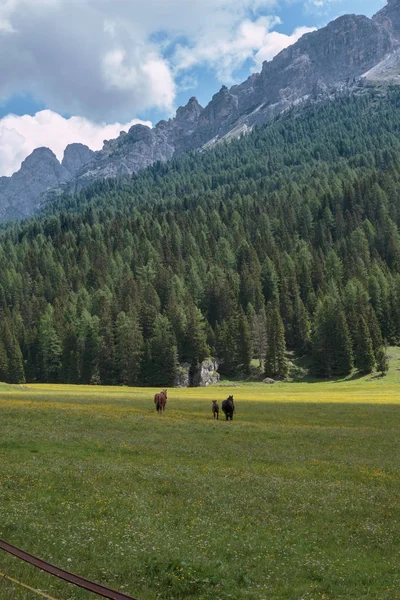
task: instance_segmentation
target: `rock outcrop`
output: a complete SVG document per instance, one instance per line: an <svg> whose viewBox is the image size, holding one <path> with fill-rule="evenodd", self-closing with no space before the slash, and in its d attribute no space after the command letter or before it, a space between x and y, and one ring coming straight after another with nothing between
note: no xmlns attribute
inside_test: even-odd
<svg viewBox="0 0 400 600"><path fill-rule="evenodd" d="M61 165L50 150L38 149L24 161L20 171L9 178L0 178L0 220L31 215L42 201L43 193L50 188L60 191L75 192L101 179L129 176L158 161L166 161L187 151L209 146L242 134L270 120L290 107L311 99L322 99L339 90L350 88L360 77L370 81L400 83L400 0L389 0L388 4L371 19L364 16L350 15L342 16L321 29L303 36L300 40L277 55L273 60L264 63L260 73L251 75L246 81L229 89L224 85L206 107L202 107L193 96L185 106L178 109L175 118L161 121L152 129L142 125L135 125L127 133L122 131L118 138L104 142L103 150L93 152L80 144L68 145ZM54 191L46 197L54 197Z"/></svg>
<svg viewBox="0 0 400 600"><path fill-rule="evenodd" d="M23 218L33 214L39 207L41 196L48 188L63 184L71 179L71 174L60 164L55 155L49 148L37 148L23 162L19 171L15 173L9 178L1 177L0 188L0 219L2 220Z"/></svg>
<svg viewBox="0 0 400 600"><path fill-rule="evenodd" d="M178 366L175 382L175 387L205 387L220 382L220 374L218 373L219 361L215 358L210 358L205 360L193 371L189 363L183 363Z"/></svg>
<svg viewBox="0 0 400 600"><path fill-rule="evenodd" d="M95 153L85 145L78 143L74 143L67 146L65 150L63 159L61 164L72 176L76 175L80 169L92 159Z"/></svg>
<svg viewBox="0 0 400 600"><path fill-rule="evenodd" d="M400 41L400 0L388 0L387 5L383 8L373 17L373 21L381 25L386 28L397 41Z"/></svg>

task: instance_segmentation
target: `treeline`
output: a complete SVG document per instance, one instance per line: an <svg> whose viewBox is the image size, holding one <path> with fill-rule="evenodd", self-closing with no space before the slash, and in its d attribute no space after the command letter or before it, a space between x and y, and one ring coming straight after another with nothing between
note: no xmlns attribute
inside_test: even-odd
<svg viewBox="0 0 400 600"><path fill-rule="evenodd" d="M189 362L193 368L211 353L222 360L221 371L228 375L249 371L251 362L256 357L269 377L287 375L286 349L311 357L313 373L321 378L348 374L354 367L366 374L376 366L385 371L384 343L400 343L400 90L387 91L371 90L291 113L235 142L150 168L128 182L104 181L80 194L49 205L41 215L18 224L7 225L0 235L0 380L114 384L173 385L179 362Z"/></svg>

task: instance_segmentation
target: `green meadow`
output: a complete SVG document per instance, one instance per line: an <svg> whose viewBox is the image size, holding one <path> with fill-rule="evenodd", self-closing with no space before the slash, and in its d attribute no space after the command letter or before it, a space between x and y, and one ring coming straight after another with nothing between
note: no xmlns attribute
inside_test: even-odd
<svg viewBox="0 0 400 600"><path fill-rule="evenodd" d="M223 383L206 389L169 389L166 414L156 415L152 389L38 385L0 386L0 537L61 567L144 600L168 599L211 600L341 600L392 600L400 596L400 350L390 349L391 367L387 377L370 376L339 381L262 384ZM0 551L0 571L59 600L90 600L94 595L55 579ZM211 399L222 400L233 393L237 410L233 423L212 420ZM32 600L40 597L31 591L0 577L1 600Z"/></svg>

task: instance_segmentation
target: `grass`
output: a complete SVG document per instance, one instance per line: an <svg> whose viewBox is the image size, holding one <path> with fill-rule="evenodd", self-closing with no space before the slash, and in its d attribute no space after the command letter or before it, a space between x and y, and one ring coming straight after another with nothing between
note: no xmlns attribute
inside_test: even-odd
<svg viewBox="0 0 400 600"><path fill-rule="evenodd" d="M228 382L206 389L169 390L166 414L156 415L150 389L36 385L0 387L1 434L0 439L0 537L60 566L144 600L169 599L208 600L285 600L400 599L400 435L400 350L391 349L391 369L387 376L318 383L241 384ZM61 600L88 600L94 596L55 579L2 553L0 557L0 570ZM233 423L212 421L211 399L223 399L233 392L238 409ZM1 600L33 600L37 595L0 579Z"/></svg>

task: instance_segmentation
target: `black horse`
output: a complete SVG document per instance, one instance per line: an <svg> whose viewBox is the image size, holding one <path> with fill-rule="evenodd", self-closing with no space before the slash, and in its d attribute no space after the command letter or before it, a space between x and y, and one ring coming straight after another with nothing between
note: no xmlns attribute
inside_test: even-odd
<svg viewBox="0 0 400 600"><path fill-rule="evenodd" d="M235 411L234 400L232 395L222 402L222 411L224 412L227 422L230 418L231 422L233 418L233 414Z"/></svg>

